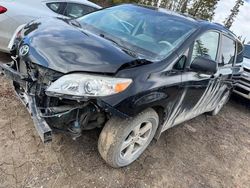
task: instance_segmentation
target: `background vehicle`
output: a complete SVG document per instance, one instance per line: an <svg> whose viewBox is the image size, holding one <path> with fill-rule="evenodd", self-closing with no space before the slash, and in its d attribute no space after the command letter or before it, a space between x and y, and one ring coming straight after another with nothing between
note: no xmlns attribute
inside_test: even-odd
<svg viewBox="0 0 250 188"><path fill-rule="evenodd" d="M15 31L20 25L25 24L29 22L38 18L51 16L52 17L63 17L76 18L101 8L101 7L93 3L86 0L0 0L0 51L9 52L8 44Z"/></svg>
<svg viewBox="0 0 250 188"><path fill-rule="evenodd" d="M244 55L243 66L243 70L244 70L240 77L236 86L234 90L234 92L245 98L250 99L250 46L249 44L244 46Z"/></svg>
<svg viewBox="0 0 250 188"><path fill-rule="evenodd" d="M9 65L0 65L4 74L14 81L14 86L17 93L31 113L36 128L43 141L47 142L52 140L51 128L69 133L75 138L81 135L82 131L98 127L103 128L98 143L99 152L105 161L113 167L120 167L128 165L138 158L154 138L158 138L163 131L206 112L216 116L228 99L234 82L232 76L241 70L241 64L237 64L237 58L242 52L242 45L234 34L220 25L194 19L164 10L133 5L120 5L91 13L76 20L46 19L37 20L25 26L16 37L12 53L19 57Z"/></svg>

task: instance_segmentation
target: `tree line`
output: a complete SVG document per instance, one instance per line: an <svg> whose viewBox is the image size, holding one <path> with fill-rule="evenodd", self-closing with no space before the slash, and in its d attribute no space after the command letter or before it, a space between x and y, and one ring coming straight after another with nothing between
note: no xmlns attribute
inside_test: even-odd
<svg viewBox="0 0 250 188"><path fill-rule="evenodd" d="M188 14L196 18L197 18L210 21L213 19L217 5L220 0L92 0L95 2L105 7L123 3L137 3L151 6L155 6L168 9L174 11L180 12L184 14ZM232 7L230 15L225 19L224 23L225 27L230 28L232 25L238 13L241 6L244 5L244 0L235 0L235 5L236 6Z"/></svg>

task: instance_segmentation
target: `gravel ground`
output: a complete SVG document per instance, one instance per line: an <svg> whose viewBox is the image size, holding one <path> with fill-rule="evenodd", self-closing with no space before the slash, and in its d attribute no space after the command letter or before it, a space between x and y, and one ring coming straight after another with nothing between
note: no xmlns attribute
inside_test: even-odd
<svg viewBox="0 0 250 188"><path fill-rule="evenodd" d="M97 141L100 130L96 130L85 132L76 142L64 135L59 134L54 136L54 141L50 144L44 145L37 134L32 121L24 106L18 101L13 92L10 83L2 76L0 76L0 188L23 187L108 187L114 188L119 187L232 187L250 187L250 102L238 97L233 97L218 116L212 117L203 115L185 123L175 127L163 133L158 142L152 144L137 161L128 167L120 169L114 169L106 165L99 155L97 149Z"/></svg>

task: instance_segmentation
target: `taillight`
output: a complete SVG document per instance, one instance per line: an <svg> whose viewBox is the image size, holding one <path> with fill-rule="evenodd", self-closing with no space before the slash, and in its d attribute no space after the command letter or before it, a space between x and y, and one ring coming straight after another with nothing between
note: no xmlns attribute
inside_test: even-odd
<svg viewBox="0 0 250 188"><path fill-rule="evenodd" d="M0 6L0 14L2 14L6 12L7 10L8 9L2 6Z"/></svg>

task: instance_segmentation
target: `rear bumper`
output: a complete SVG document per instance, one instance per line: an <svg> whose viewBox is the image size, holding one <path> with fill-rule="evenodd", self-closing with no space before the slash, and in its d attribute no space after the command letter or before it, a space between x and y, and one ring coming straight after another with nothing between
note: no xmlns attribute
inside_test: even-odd
<svg viewBox="0 0 250 188"><path fill-rule="evenodd" d="M40 116L41 113L37 107L35 96L31 96L26 93L22 93L16 92L16 93L19 98L23 103L26 107L29 112L30 113L34 123L34 125L40 137L44 143L46 143L52 141L52 130L45 120L45 119ZM1 71L7 78L12 80L20 84L21 85L26 85L27 83L26 77L13 69L9 66L5 64L0 64L0 69Z"/></svg>

